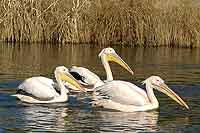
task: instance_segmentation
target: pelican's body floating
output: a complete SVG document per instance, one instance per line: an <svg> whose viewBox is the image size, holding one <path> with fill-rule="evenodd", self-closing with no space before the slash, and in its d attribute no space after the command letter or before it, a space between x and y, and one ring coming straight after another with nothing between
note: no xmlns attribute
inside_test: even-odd
<svg viewBox="0 0 200 133"><path fill-rule="evenodd" d="M18 86L17 93L15 96L21 100L21 101L29 103L49 103L64 102L68 100L68 96L67 95L68 91L65 85L71 85L75 86L76 88L80 90L82 89L80 84L70 75L67 68L63 66L58 66L60 67L56 67L56 68L55 72L54 72L57 83L54 83L52 79L49 79L45 77L34 77L26 79L23 83Z"/></svg>
<svg viewBox="0 0 200 133"><path fill-rule="evenodd" d="M93 94L94 98L93 105L98 106L103 106L104 108L113 109L125 112L146 111L155 109L159 107L159 103L154 94L153 89L156 89L166 94L181 105L186 107L188 110L189 108L185 102L175 93L168 87L160 77L156 76L152 76L148 78L142 83L146 84L146 91L142 90L142 89L131 83L123 81L112 81L108 82L101 86L94 89L94 93Z"/></svg>
<svg viewBox="0 0 200 133"><path fill-rule="evenodd" d="M120 56L118 56L113 48L104 48L99 54L99 56L106 72L107 77L107 81L112 81L113 79L113 77L111 69L109 63L109 61L112 61L118 63L120 65L132 74L133 74L133 72L129 66L122 60ZM80 81L80 83L84 84L84 83L89 85L93 85L94 87L92 88L95 88L104 84L104 82L94 73L87 69L83 67L72 66L69 70L69 71L76 79Z"/></svg>

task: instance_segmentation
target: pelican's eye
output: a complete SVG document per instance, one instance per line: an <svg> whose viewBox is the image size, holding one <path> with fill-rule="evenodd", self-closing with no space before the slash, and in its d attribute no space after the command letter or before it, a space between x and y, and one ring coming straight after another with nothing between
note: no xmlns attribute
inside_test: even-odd
<svg viewBox="0 0 200 133"><path fill-rule="evenodd" d="M111 49L109 49L108 52L110 54L115 53L113 52L116 52Z"/></svg>
<svg viewBox="0 0 200 133"><path fill-rule="evenodd" d="M156 83L160 84L162 82L158 79L156 79Z"/></svg>
<svg viewBox="0 0 200 133"><path fill-rule="evenodd" d="M111 51L112 53L116 51L114 49L110 49L110 53Z"/></svg>
<svg viewBox="0 0 200 133"><path fill-rule="evenodd" d="M164 83L164 81L160 79L156 79L156 83L159 84L159 85Z"/></svg>
<svg viewBox="0 0 200 133"><path fill-rule="evenodd" d="M65 72L67 70L64 68L61 70Z"/></svg>
<svg viewBox="0 0 200 133"><path fill-rule="evenodd" d="M160 80L158 79L156 79L152 81L154 84L160 84Z"/></svg>

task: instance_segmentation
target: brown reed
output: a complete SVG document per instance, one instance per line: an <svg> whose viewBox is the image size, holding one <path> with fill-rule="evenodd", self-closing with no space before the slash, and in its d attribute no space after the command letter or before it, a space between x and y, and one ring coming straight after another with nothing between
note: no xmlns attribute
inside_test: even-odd
<svg viewBox="0 0 200 133"><path fill-rule="evenodd" d="M166 46L189 47L200 47L200 6L192 0L122 0L45 0L0 0L0 40L10 42L29 42L27 43L39 42L46 43L44 42L61 43L87 43L103 45L118 44L125 44L135 46Z"/></svg>

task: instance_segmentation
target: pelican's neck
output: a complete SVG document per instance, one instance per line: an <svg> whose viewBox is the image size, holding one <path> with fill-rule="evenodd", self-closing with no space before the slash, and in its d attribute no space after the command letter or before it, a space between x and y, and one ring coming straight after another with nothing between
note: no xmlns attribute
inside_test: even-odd
<svg viewBox="0 0 200 133"><path fill-rule="evenodd" d="M113 77L111 69L109 64L105 57L106 56L101 56L101 60L103 65L106 72L107 78L108 81L113 80Z"/></svg>
<svg viewBox="0 0 200 133"><path fill-rule="evenodd" d="M153 91L153 89L150 83L146 83L146 87L147 95L151 104L157 106L159 105L157 104L159 104L157 99Z"/></svg>
<svg viewBox="0 0 200 133"><path fill-rule="evenodd" d="M59 77L57 73L55 73L56 80L60 89L60 96L63 97L67 97L67 95L66 90L67 90L63 83Z"/></svg>

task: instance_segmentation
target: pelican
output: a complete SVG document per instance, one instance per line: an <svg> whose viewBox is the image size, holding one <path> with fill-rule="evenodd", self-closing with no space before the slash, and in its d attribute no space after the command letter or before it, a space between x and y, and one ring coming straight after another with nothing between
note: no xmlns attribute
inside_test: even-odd
<svg viewBox="0 0 200 133"><path fill-rule="evenodd" d="M57 83L54 83L53 80L45 77L33 77L26 79L23 83L18 86L17 90L17 94L13 96L15 96L19 99L24 102L31 103L51 103L64 102L68 100L68 96L67 95L68 91L65 86L70 85L72 85L76 87L76 89L83 90L84 90L82 87L73 77L69 72L67 68L63 66L57 66L54 72Z"/></svg>
<svg viewBox="0 0 200 133"><path fill-rule="evenodd" d="M111 69L109 63L109 61L112 61L118 63L120 65L132 74L133 74L133 72L129 66L123 61L119 55L117 55L117 54L113 48L107 47L109 48L105 48L99 53L98 57L99 56L106 72L107 78L106 82L107 81L112 81L113 79L113 77ZM90 85L94 85L93 88L95 88L104 84L104 83L97 75L86 68L82 67L72 66L69 70L69 71L76 79L80 81L81 84L85 84L83 83Z"/></svg>
<svg viewBox="0 0 200 133"><path fill-rule="evenodd" d="M118 110L119 111L125 112L146 111L156 109L160 106L157 99L154 94L153 89L155 89L163 93L164 93L170 97L181 105L184 106L188 109L189 109L188 105L174 92L169 88L159 76L152 76L141 82L146 85L146 91L129 82L116 80L105 83L105 84L94 89L93 96L94 100L93 98L92 104L95 106L101 106L105 108Z"/></svg>

